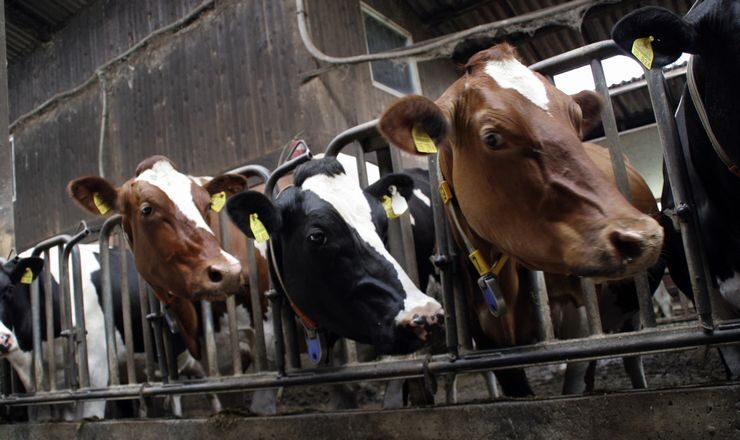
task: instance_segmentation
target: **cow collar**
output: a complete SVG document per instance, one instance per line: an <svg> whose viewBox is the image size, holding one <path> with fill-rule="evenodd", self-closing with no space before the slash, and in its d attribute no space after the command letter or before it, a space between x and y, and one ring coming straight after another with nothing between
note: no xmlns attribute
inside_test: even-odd
<svg viewBox="0 0 740 440"><path fill-rule="evenodd" d="M307 349L310 361L315 365L325 361L328 351L323 349L326 345L325 336L324 332L320 330L318 324L301 311L294 301L291 298L282 277L280 269L278 265L272 239L268 239L268 245L270 257L270 261L276 278L292 309L304 327L306 338Z"/></svg>
<svg viewBox="0 0 740 440"><path fill-rule="evenodd" d="M715 152L731 173L740 178L740 170L729 156L716 137L710 123L696 83L694 69L694 54L689 59L687 70L687 87L693 104L706 134Z"/></svg>
<svg viewBox="0 0 740 440"><path fill-rule="evenodd" d="M436 163L436 168L439 184L439 192L445 208L446 213L457 233L461 238L469 259L479 274L478 285L490 312L494 317L498 317L506 313L506 305L503 293L497 281L499 274L510 257L502 252L493 264L489 264L483 254L474 245L463 229L459 219L464 217L455 199L452 189L440 171L439 154Z"/></svg>

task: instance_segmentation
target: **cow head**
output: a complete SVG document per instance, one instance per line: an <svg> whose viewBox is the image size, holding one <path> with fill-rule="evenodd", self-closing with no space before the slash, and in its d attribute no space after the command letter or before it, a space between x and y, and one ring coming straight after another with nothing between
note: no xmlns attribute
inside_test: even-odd
<svg viewBox="0 0 740 440"><path fill-rule="evenodd" d="M656 221L633 208L589 158L581 142L581 135L590 128L586 125L599 119L582 117L582 108L599 109L599 97L593 92L583 92L573 97L563 94L540 75L529 70L518 60L512 47L503 43L478 53L467 62L465 74L435 102L422 97L406 97L389 107L380 118L379 129L394 145L410 153L418 154L412 133L422 131L437 141L442 173L452 188L465 220L475 236L530 267L550 272L607 278L621 278L648 267L658 259L662 241L662 230Z"/></svg>
<svg viewBox="0 0 740 440"><path fill-rule="evenodd" d="M441 324L443 311L439 303L421 292L386 249L383 240L387 223L385 211L380 201L384 195L390 195L389 187L393 186L406 198L411 197L413 182L407 175L388 175L364 191L345 173L341 164L334 157L310 161L298 168L294 177L294 186L283 190L274 203L261 193L251 191L236 195L227 204L228 212L234 223L247 235L254 238L249 219L255 213L269 233L282 279L289 297L302 312L321 326L339 335L373 345L382 353L406 353L416 350L427 341L429 331Z"/></svg>
<svg viewBox="0 0 740 440"><path fill-rule="evenodd" d="M122 225L129 239L138 271L154 289L160 299L168 304L176 297L186 300L218 300L243 290L241 265L236 258L224 251L208 224L211 207L211 196L222 193L227 197L246 188L246 178L229 174L218 176L201 185L198 180L179 172L168 159L162 156L154 156L138 164L136 176L117 188L101 177L83 177L70 182L68 192L81 207L96 215L107 215L113 212L123 214Z"/></svg>
<svg viewBox="0 0 740 440"><path fill-rule="evenodd" d="M9 353L20 348L23 352L32 350L31 333L32 320L30 312L30 301L28 289L24 291L19 290L18 286L24 284L30 284L38 275L41 271L44 263L42 259L37 257L30 257L12 260L0 266L0 355Z"/></svg>

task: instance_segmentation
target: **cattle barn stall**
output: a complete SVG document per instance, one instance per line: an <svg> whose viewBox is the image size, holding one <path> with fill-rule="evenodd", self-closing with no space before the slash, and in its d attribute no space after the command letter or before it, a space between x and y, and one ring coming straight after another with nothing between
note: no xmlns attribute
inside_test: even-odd
<svg viewBox="0 0 740 440"><path fill-rule="evenodd" d="M148 2L62 1L17 2L5 0L8 58L9 117L15 154L15 233L19 247L27 247L61 231L68 233L38 244L39 253L49 246L61 246L73 269L72 276L61 278L62 286L78 283L79 263L75 262L75 245L89 234L88 228L78 229L79 213L62 192L68 179L102 171L108 179L122 182L140 159L156 152L166 154L192 174L209 174L249 162L274 167L282 145L298 132L319 150L325 145L328 154L351 148L362 164L365 157L377 163L382 174L403 168L404 158L381 142L371 121L394 97L371 85L367 64L334 65L314 59L305 52L295 17L296 7L291 1L158 2L155 10ZM455 293L454 268L441 264L446 319L446 353L431 356L358 363L348 342L350 367L303 368L291 313L281 297L272 296L278 355L274 368L268 365L263 335L257 332L251 372L241 373L237 339L231 340L232 372L218 374L212 322L205 321L208 380L177 379L166 318L159 302L141 285L141 309L124 311L125 323L136 312L145 318L145 381L136 380L134 356L128 356L123 374L111 362L109 387L89 389L85 362L74 362L75 353L84 354L84 323L68 320L72 309L81 310L81 299L64 290L69 310L61 320L67 335L64 383L45 382L40 340L44 328L34 328L34 380L47 388L30 394L20 394L5 366L1 404L4 408L91 399L136 400L146 415L148 398L293 386L392 379L445 377L449 374L647 353L738 341L740 329L735 322L720 320L711 294L700 278L695 287L697 319L664 327L656 326L647 292L641 292L642 331L604 336L594 324L591 337L562 341L554 340L544 288L534 289L532 299L539 307L540 342L532 345L485 353L470 346L462 303ZM582 24L580 31L551 26L509 35L530 67L550 76L578 65L592 64L598 92L609 94L598 60L617 54L614 44L604 42L613 23L627 11L644 4L659 4L683 14L691 4L678 1L626 2L599 2L583 17L571 14L572 25ZM606 139L619 151L618 131L650 123L654 111L670 172L681 182L681 164L671 114L682 79L674 76L665 86L661 72L648 72L645 81L622 85L602 114ZM407 27L417 41L544 9L552 2L366 1L369 6ZM313 41L325 54L351 56L367 51L356 31L362 27L359 3L307 1L305 5ZM456 76L453 64L443 59L419 62L420 83L424 94L435 98ZM391 229L391 251L413 273L408 216L403 216ZM449 243L439 197L433 197L439 243ZM101 250L107 250L108 236L119 234L114 216L99 231ZM108 341L113 341L110 289L103 289ZM598 322L598 308L593 295L587 295L590 323ZM39 312L38 289L32 289L33 314ZM442 245L437 260L444 260L452 250ZM235 331L234 306L229 304L230 324ZM114 359L114 347L109 343L109 359ZM359 167L360 181L368 179ZM112 240L125 248L124 239Z"/></svg>

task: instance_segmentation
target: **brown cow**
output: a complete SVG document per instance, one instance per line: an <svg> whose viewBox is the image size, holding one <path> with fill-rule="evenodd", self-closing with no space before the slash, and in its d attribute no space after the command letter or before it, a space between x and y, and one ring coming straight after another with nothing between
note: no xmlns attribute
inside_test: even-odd
<svg viewBox="0 0 740 440"><path fill-rule="evenodd" d="M70 182L68 192L81 207L96 215L122 214L122 226L129 239L137 269L142 276L153 288L159 300L171 307L181 324L183 337L188 348L195 358L200 358L199 328L196 308L192 302L203 299L211 301L224 299L229 295L245 292L246 277L242 273L242 266L236 258L224 251L208 224L211 208L211 196L223 192L225 198L246 188L246 179L240 175L225 174L211 179L202 186L194 179L177 171L171 162L163 156L153 156L140 163L136 170L136 176L117 188L101 177L92 176L79 178Z"/></svg>
<svg viewBox="0 0 740 440"><path fill-rule="evenodd" d="M594 157L604 154L590 146L585 148L580 139L585 130L581 107L598 105L598 95L587 91L571 97L562 93L540 75L529 70L517 59L514 49L506 43L477 53L467 62L465 73L436 102L417 96L403 98L385 111L380 120L379 129L394 145L412 154L419 154L419 133L427 133L438 144L441 175L448 183L461 213L461 228L475 247L492 263L506 255L510 257L497 278L510 312L497 319L490 314L476 286L477 273L471 270L471 277L466 277L469 304L473 320L473 333L478 348L509 346L535 341L535 336L532 326L532 303L527 300L525 279L519 276L524 267L564 275L588 276L600 280L621 279L643 271L657 261L662 245L663 231L655 220L629 204L604 173L608 170L603 161L594 162ZM531 394L522 371L510 371L508 380L502 380L503 391L510 395Z"/></svg>

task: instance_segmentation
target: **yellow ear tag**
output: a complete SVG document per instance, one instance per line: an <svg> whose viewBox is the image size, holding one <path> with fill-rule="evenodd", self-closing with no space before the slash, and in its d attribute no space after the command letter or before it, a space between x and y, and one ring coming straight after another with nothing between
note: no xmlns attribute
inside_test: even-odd
<svg viewBox="0 0 740 440"><path fill-rule="evenodd" d="M655 39L653 36L649 36L650 37L636 39L633 43L631 52L647 69L651 68L654 56L653 50L651 44Z"/></svg>
<svg viewBox="0 0 740 440"><path fill-rule="evenodd" d="M412 137L416 148L418 152L423 153L427 153L432 154L437 153L437 149L433 141L428 134L422 131L418 130L415 125L412 130Z"/></svg>
<svg viewBox="0 0 740 440"><path fill-rule="evenodd" d="M215 212L220 212L223 208L226 202L226 195L225 191L222 191L211 195L211 209Z"/></svg>
<svg viewBox="0 0 740 440"><path fill-rule="evenodd" d="M93 194L93 201L100 214L103 215L110 211L110 208L101 197L99 193L95 192Z"/></svg>
<svg viewBox="0 0 740 440"><path fill-rule="evenodd" d="M32 271L29 267L27 267L24 272L24 273L19 281L23 284L31 284L33 280L34 276L33 272Z"/></svg>
<svg viewBox="0 0 740 440"><path fill-rule="evenodd" d="M384 195L382 201L383 207L385 210L387 216L389 219L400 217L394 213L392 205L392 198L386 195Z"/></svg>
<svg viewBox="0 0 740 440"><path fill-rule="evenodd" d="M269 235L264 225L258 217L258 214L254 213L250 215L250 228L254 237L257 242L264 242L269 239Z"/></svg>

